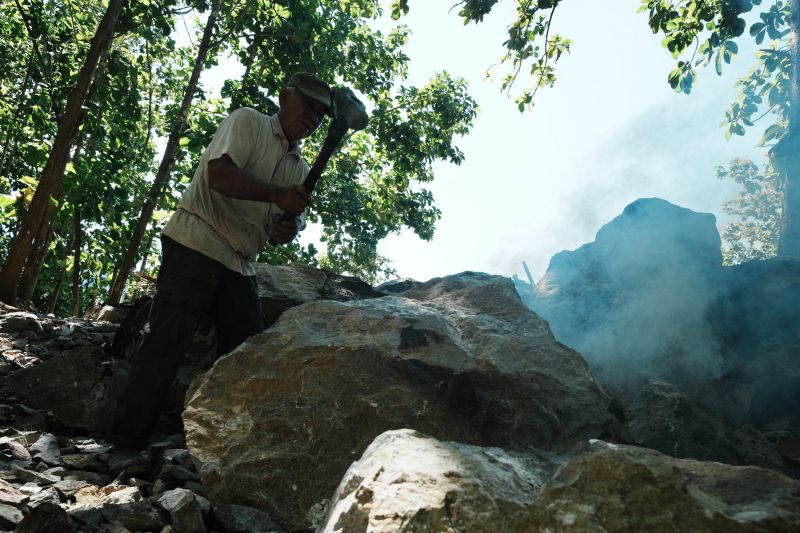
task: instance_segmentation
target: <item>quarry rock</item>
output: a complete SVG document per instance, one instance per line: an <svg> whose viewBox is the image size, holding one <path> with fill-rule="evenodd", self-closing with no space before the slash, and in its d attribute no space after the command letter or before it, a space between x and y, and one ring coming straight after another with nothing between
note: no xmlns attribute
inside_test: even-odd
<svg viewBox="0 0 800 533"><path fill-rule="evenodd" d="M59 356L32 367L23 369L2 379L2 383L36 407L50 411L56 418L66 426L94 431L105 431L113 414L112 407L123 378L115 369L113 362L99 347L83 347L66 351Z"/></svg>
<svg viewBox="0 0 800 533"><path fill-rule="evenodd" d="M470 272L432 280L399 296L341 302L316 301L288 310L271 329L246 341L195 382L183 415L188 444L210 498L216 504L239 504L263 510L288 529L308 527L307 512L332 494L348 467L382 431L409 427L439 439L518 450L531 448L563 450L614 429L617 420L608 412L609 399L597 384L580 355L554 340L546 323L521 303L509 279Z"/></svg>
<svg viewBox="0 0 800 533"><path fill-rule="evenodd" d="M727 532L796 531L800 528L800 482L769 470L756 467L737 467L714 462L704 462L672 458L644 448L607 444L595 440L592 453L577 456L559 469L540 491L535 504L538 531L723 531Z"/></svg>
<svg viewBox="0 0 800 533"><path fill-rule="evenodd" d="M379 297L384 295L357 278L339 275L327 270L317 268L301 263L294 263L286 265L276 265L256 264L255 266L266 327L274 323L285 310L303 303L318 300L327 300L346 301Z"/></svg>
<svg viewBox="0 0 800 533"><path fill-rule="evenodd" d="M635 444L656 450L674 457L723 462L734 465L754 465L783 471L788 474L794 474L794 469L783 462L775 445L760 432L747 425L735 430L727 426L720 415L701 403L664 381L652 379L643 384L637 397L626 405L630 435Z"/></svg>
<svg viewBox="0 0 800 533"><path fill-rule="evenodd" d="M376 290L390 294L398 294L410 289L417 287L422 283L411 278L400 278L387 281L375 287Z"/></svg>
<svg viewBox="0 0 800 533"><path fill-rule="evenodd" d="M527 532L536 530L532 507L536 494L558 464L552 457L514 454L498 448L486 448L450 442L442 442L409 429L387 431L378 436L359 459L347 471L331 500L324 521L316 531L321 533L365 531L384 533L427 531L446 532L473 531L485 533Z"/></svg>
<svg viewBox="0 0 800 533"><path fill-rule="evenodd" d="M602 377L604 373L621 374L631 377L643 376L664 377L690 367L692 374L701 376L718 375L720 366L719 343L712 333L707 317L708 306L717 295L717 280L722 268L720 240L714 215L691 211L657 198L638 200L628 205L620 215L599 230L594 241L572 251L561 252L552 257L546 273L536 286L533 297L526 302L549 322L557 338L580 352Z"/></svg>

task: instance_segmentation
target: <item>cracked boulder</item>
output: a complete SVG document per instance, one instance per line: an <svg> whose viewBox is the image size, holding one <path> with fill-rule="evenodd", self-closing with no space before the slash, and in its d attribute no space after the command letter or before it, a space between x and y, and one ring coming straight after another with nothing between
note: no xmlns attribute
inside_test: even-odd
<svg viewBox="0 0 800 533"><path fill-rule="evenodd" d="M498 448L484 448L451 442L442 442L408 429L384 432L367 448L362 457L349 468L332 498L325 519L318 529L320 533L363 531L378 533L425 531L445 532L478 531L485 533L523 533L535 530L532 507L536 494L558 465L557 459L544 456L514 454Z"/></svg>
<svg viewBox="0 0 800 533"><path fill-rule="evenodd" d="M522 305L510 279L470 272L433 280L402 295L346 302L316 301L288 310L272 328L244 343L194 382L184 413L187 442L210 498L216 505L235 504L261 509L290 531L310 526L309 512L332 494L348 467L378 435L390 429L412 428L438 439L513 450L538 449L560 451L614 430L616 421L608 410L609 402L579 354L555 341L545 321Z"/></svg>

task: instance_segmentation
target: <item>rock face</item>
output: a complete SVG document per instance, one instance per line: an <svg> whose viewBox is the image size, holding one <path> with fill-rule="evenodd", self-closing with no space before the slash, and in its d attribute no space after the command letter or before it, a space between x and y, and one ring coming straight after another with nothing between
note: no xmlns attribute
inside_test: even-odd
<svg viewBox="0 0 800 533"><path fill-rule="evenodd" d="M538 283L528 304L549 322L557 338L582 353L594 368L622 371L629 376L666 376L672 368L691 366L694 374L705 376L720 375L719 343L713 335L706 315L710 303L717 295L716 281L722 268L719 236L713 215L697 213L656 198L638 200L626 207L622 214L601 228L594 241L574 251L561 252L552 258L546 274Z"/></svg>
<svg viewBox="0 0 800 533"><path fill-rule="evenodd" d="M300 263L286 265L269 265L259 264L255 265L266 326L272 325L285 310L303 303L319 300L327 300L346 301L384 296L383 294L357 278L340 275Z"/></svg>
<svg viewBox="0 0 800 533"><path fill-rule="evenodd" d="M367 448L362 457L349 468L332 498L325 518L317 531L321 533L348 532L394 533L415 531L505 533L535 531L536 523L533 519L532 507L536 494L555 469L558 463L552 458L513 454L497 448L484 448L449 442L441 442L411 430L404 429L383 433Z"/></svg>
<svg viewBox="0 0 800 533"><path fill-rule="evenodd" d="M800 528L800 483L772 471L755 467L735 467L718 463L675 459L647 449L594 442L594 453L578 456L559 469L538 495L536 505L537 531L723 531L727 532L796 531Z"/></svg>
<svg viewBox="0 0 800 533"><path fill-rule="evenodd" d="M636 399L632 410L666 412L666 397L646 393L650 377L667 382L687 401L677 402L685 407L669 415L685 430L679 447L696 458L734 460L741 451L748 461L761 453L737 448L734 454L722 436L742 427L751 436L754 428L768 435L773 442L779 437L800 435L800 304L800 260L781 258L722 267L719 238L712 215L696 213L657 199L641 199L629 205L622 214L599 230L595 241L576 250L555 255L546 274L533 290L524 284L517 284L527 304L549 321L557 338L582 353L608 392L625 405ZM678 442L670 437L660 442L648 438L638 442L665 451ZM700 424L700 403L720 419L713 424ZM650 436L667 437L655 420L648 420ZM765 464L772 464L773 450L764 452Z"/></svg>
<svg viewBox="0 0 800 533"><path fill-rule="evenodd" d="M522 305L509 279L482 274L466 273L430 281L399 296L348 302L317 301L291 309L268 331L253 338L219 362L195 383L184 413L187 441L212 500L261 508L290 530L309 526L308 510L331 495L348 466L382 431L411 427L440 439L518 450L534 447L558 451L610 431L616 422L607 409L609 402L578 354L554 340L546 323Z"/></svg>

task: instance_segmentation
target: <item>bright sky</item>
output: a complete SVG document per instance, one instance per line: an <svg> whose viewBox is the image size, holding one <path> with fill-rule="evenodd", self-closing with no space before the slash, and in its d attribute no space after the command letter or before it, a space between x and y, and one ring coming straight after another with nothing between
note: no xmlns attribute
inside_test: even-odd
<svg viewBox="0 0 800 533"><path fill-rule="evenodd" d="M558 62L556 87L539 91L534 112L518 113L515 103L500 92L498 83L483 80L486 68L498 61L515 2L502 0L483 24L464 26L455 10L448 14L454 0L410 1L410 15L398 21L411 27L412 37L406 51L410 58L410 84L424 84L435 72L443 70L464 77L481 109L471 133L456 143L467 155L463 165L436 164L436 180L429 186L442 213L433 241L426 242L407 231L382 241L378 252L390 258L399 276L421 280L471 270L525 278L521 263L525 259L538 280L554 254L592 241L597 230L636 198L657 196L690 209L714 213L722 223L721 203L737 195L736 185L718 180L713 169L738 156L757 157L754 145L761 131L727 141L719 125L737 90L733 83L753 64L753 48L740 44L740 53L721 78L711 68L702 70L691 96L676 94L665 81L675 62L660 45L660 37L650 33L645 14L636 14L639 0L565 0L554 17L554 30L574 40L571 54ZM386 17L379 27L385 29L397 24ZM312 241L318 233L311 229L303 238ZM206 85L216 85L215 79L206 79Z"/></svg>

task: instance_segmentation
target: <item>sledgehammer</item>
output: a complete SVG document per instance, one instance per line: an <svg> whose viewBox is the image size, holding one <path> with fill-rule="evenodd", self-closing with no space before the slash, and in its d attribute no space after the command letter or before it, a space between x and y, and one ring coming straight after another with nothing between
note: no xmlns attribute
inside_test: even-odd
<svg viewBox="0 0 800 533"><path fill-rule="evenodd" d="M348 130L358 131L364 129L369 121L364 105L349 88L342 87L332 89L335 117L330 125L321 149L302 185L309 194L313 191L326 165L342 139ZM294 220L299 214L284 212L280 220ZM273 245L278 244L273 238L268 241Z"/></svg>

